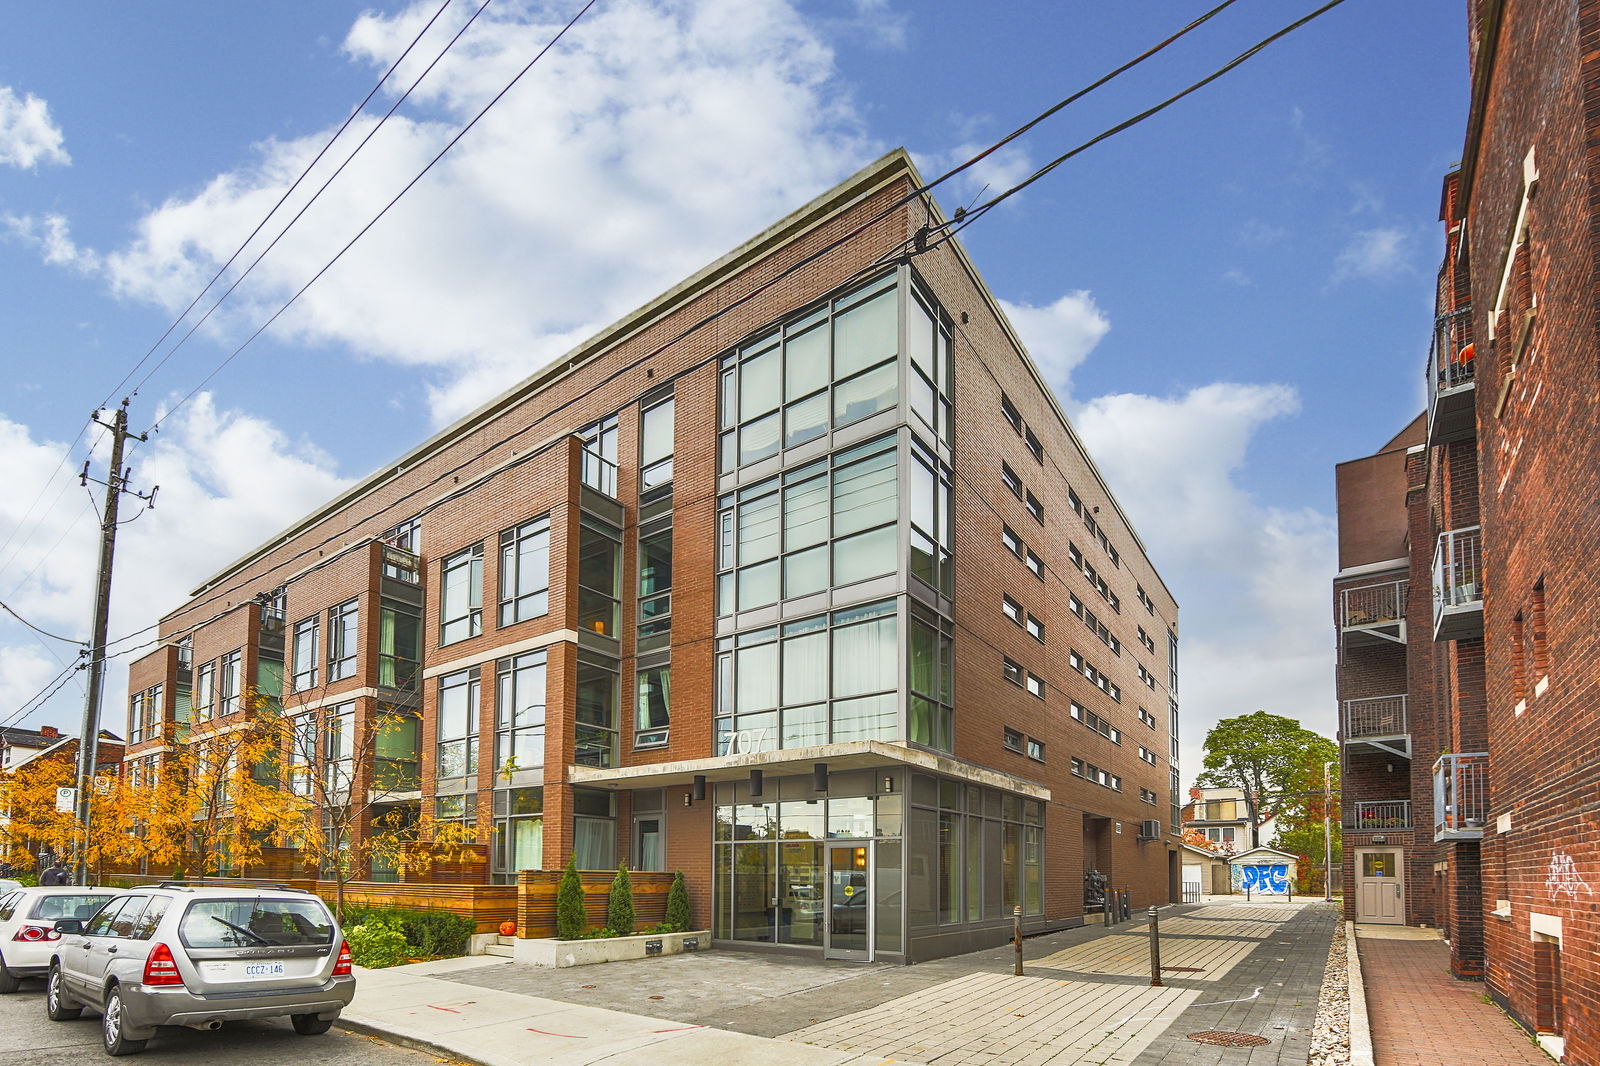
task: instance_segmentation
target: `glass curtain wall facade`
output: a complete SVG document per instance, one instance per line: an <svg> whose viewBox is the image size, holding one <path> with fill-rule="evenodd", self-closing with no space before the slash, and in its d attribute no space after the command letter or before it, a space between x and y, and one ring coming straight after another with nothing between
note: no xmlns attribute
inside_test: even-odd
<svg viewBox="0 0 1600 1066"><path fill-rule="evenodd" d="M908 268L900 268L765 331L724 358L720 380L719 496L716 534L718 631L714 683L715 755L770 752L863 740L898 742L950 753L954 740L952 398L951 325ZM1043 914L1042 806L1033 799L912 774L920 805L908 813L905 769L889 768L832 774L821 793L810 776L772 778L755 797L744 783L718 785L714 827L714 936L740 942L811 948L842 959L904 953L911 938L1008 920L1013 906Z"/></svg>

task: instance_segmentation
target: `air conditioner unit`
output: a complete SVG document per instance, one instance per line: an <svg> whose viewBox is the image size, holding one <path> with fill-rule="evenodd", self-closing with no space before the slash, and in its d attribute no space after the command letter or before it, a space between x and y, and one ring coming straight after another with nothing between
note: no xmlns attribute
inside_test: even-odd
<svg viewBox="0 0 1600 1066"><path fill-rule="evenodd" d="M1162 824L1159 819L1151 819L1142 821L1140 836L1146 839L1159 839L1162 835Z"/></svg>

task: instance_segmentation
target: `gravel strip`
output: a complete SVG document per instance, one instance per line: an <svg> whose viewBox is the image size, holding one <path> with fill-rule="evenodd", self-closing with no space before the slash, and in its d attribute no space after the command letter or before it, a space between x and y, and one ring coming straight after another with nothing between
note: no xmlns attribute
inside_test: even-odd
<svg viewBox="0 0 1600 1066"><path fill-rule="evenodd" d="M1329 954L1320 995L1318 1011L1313 1029L1311 1049L1308 1060L1309 1066L1349 1066L1351 1061L1349 1032L1350 1004L1347 971L1347 948L1344 936L1334 936Z"/></svg>

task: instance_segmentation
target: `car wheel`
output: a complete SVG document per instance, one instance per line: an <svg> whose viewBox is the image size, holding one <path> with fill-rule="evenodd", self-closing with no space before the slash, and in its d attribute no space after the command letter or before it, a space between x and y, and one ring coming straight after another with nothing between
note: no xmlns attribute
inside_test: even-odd
<svg viewBox="0 0 1600 1066"><path fill-rule="evenodd" d="M12 974L6 969L3 956L0 956L0 995L15 993L20 987L20 979Z"/></svg>
<svg viewBox="0 0 1600 1066"><path fill-rule="evenodd" d="M125 1027L124 1006L119 989L113 987L107 994L104 1007L102 1029L105 1052L114 1057L142 1052L145 1048L147 1041L143 1039L135 1040L125 1037Z"/></svg>
<svg viewBox="0 0 1600 1066"><path fill-rule="evenodd" d="M314 1014L291 1015L291 1021L295 1032L301 1035L319 1035L327 1033L333 1021L320 1018Z"/></svg>
<svg viewBox="0 0 1600 1066"><path fill-rule="evenodd" d="M62 973L58 964L53 963L48 974L46 994L46 1006L47 1016L53 1021L69 1021L79 1018L83 1009L75 1005L66 992Z"/></svg>

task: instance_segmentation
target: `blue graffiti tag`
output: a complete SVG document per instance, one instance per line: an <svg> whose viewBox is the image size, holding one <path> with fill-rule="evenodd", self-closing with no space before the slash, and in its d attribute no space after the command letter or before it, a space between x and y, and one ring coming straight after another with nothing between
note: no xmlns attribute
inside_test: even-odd
<svg viewBox="0 0 1600 1066"><path fill-rule="evenodd" d="M1286 863L1275 865L1245 866L1241 868L1243 886L1251 891L1266 894L1286 894L1288 890Z"/></svg>

